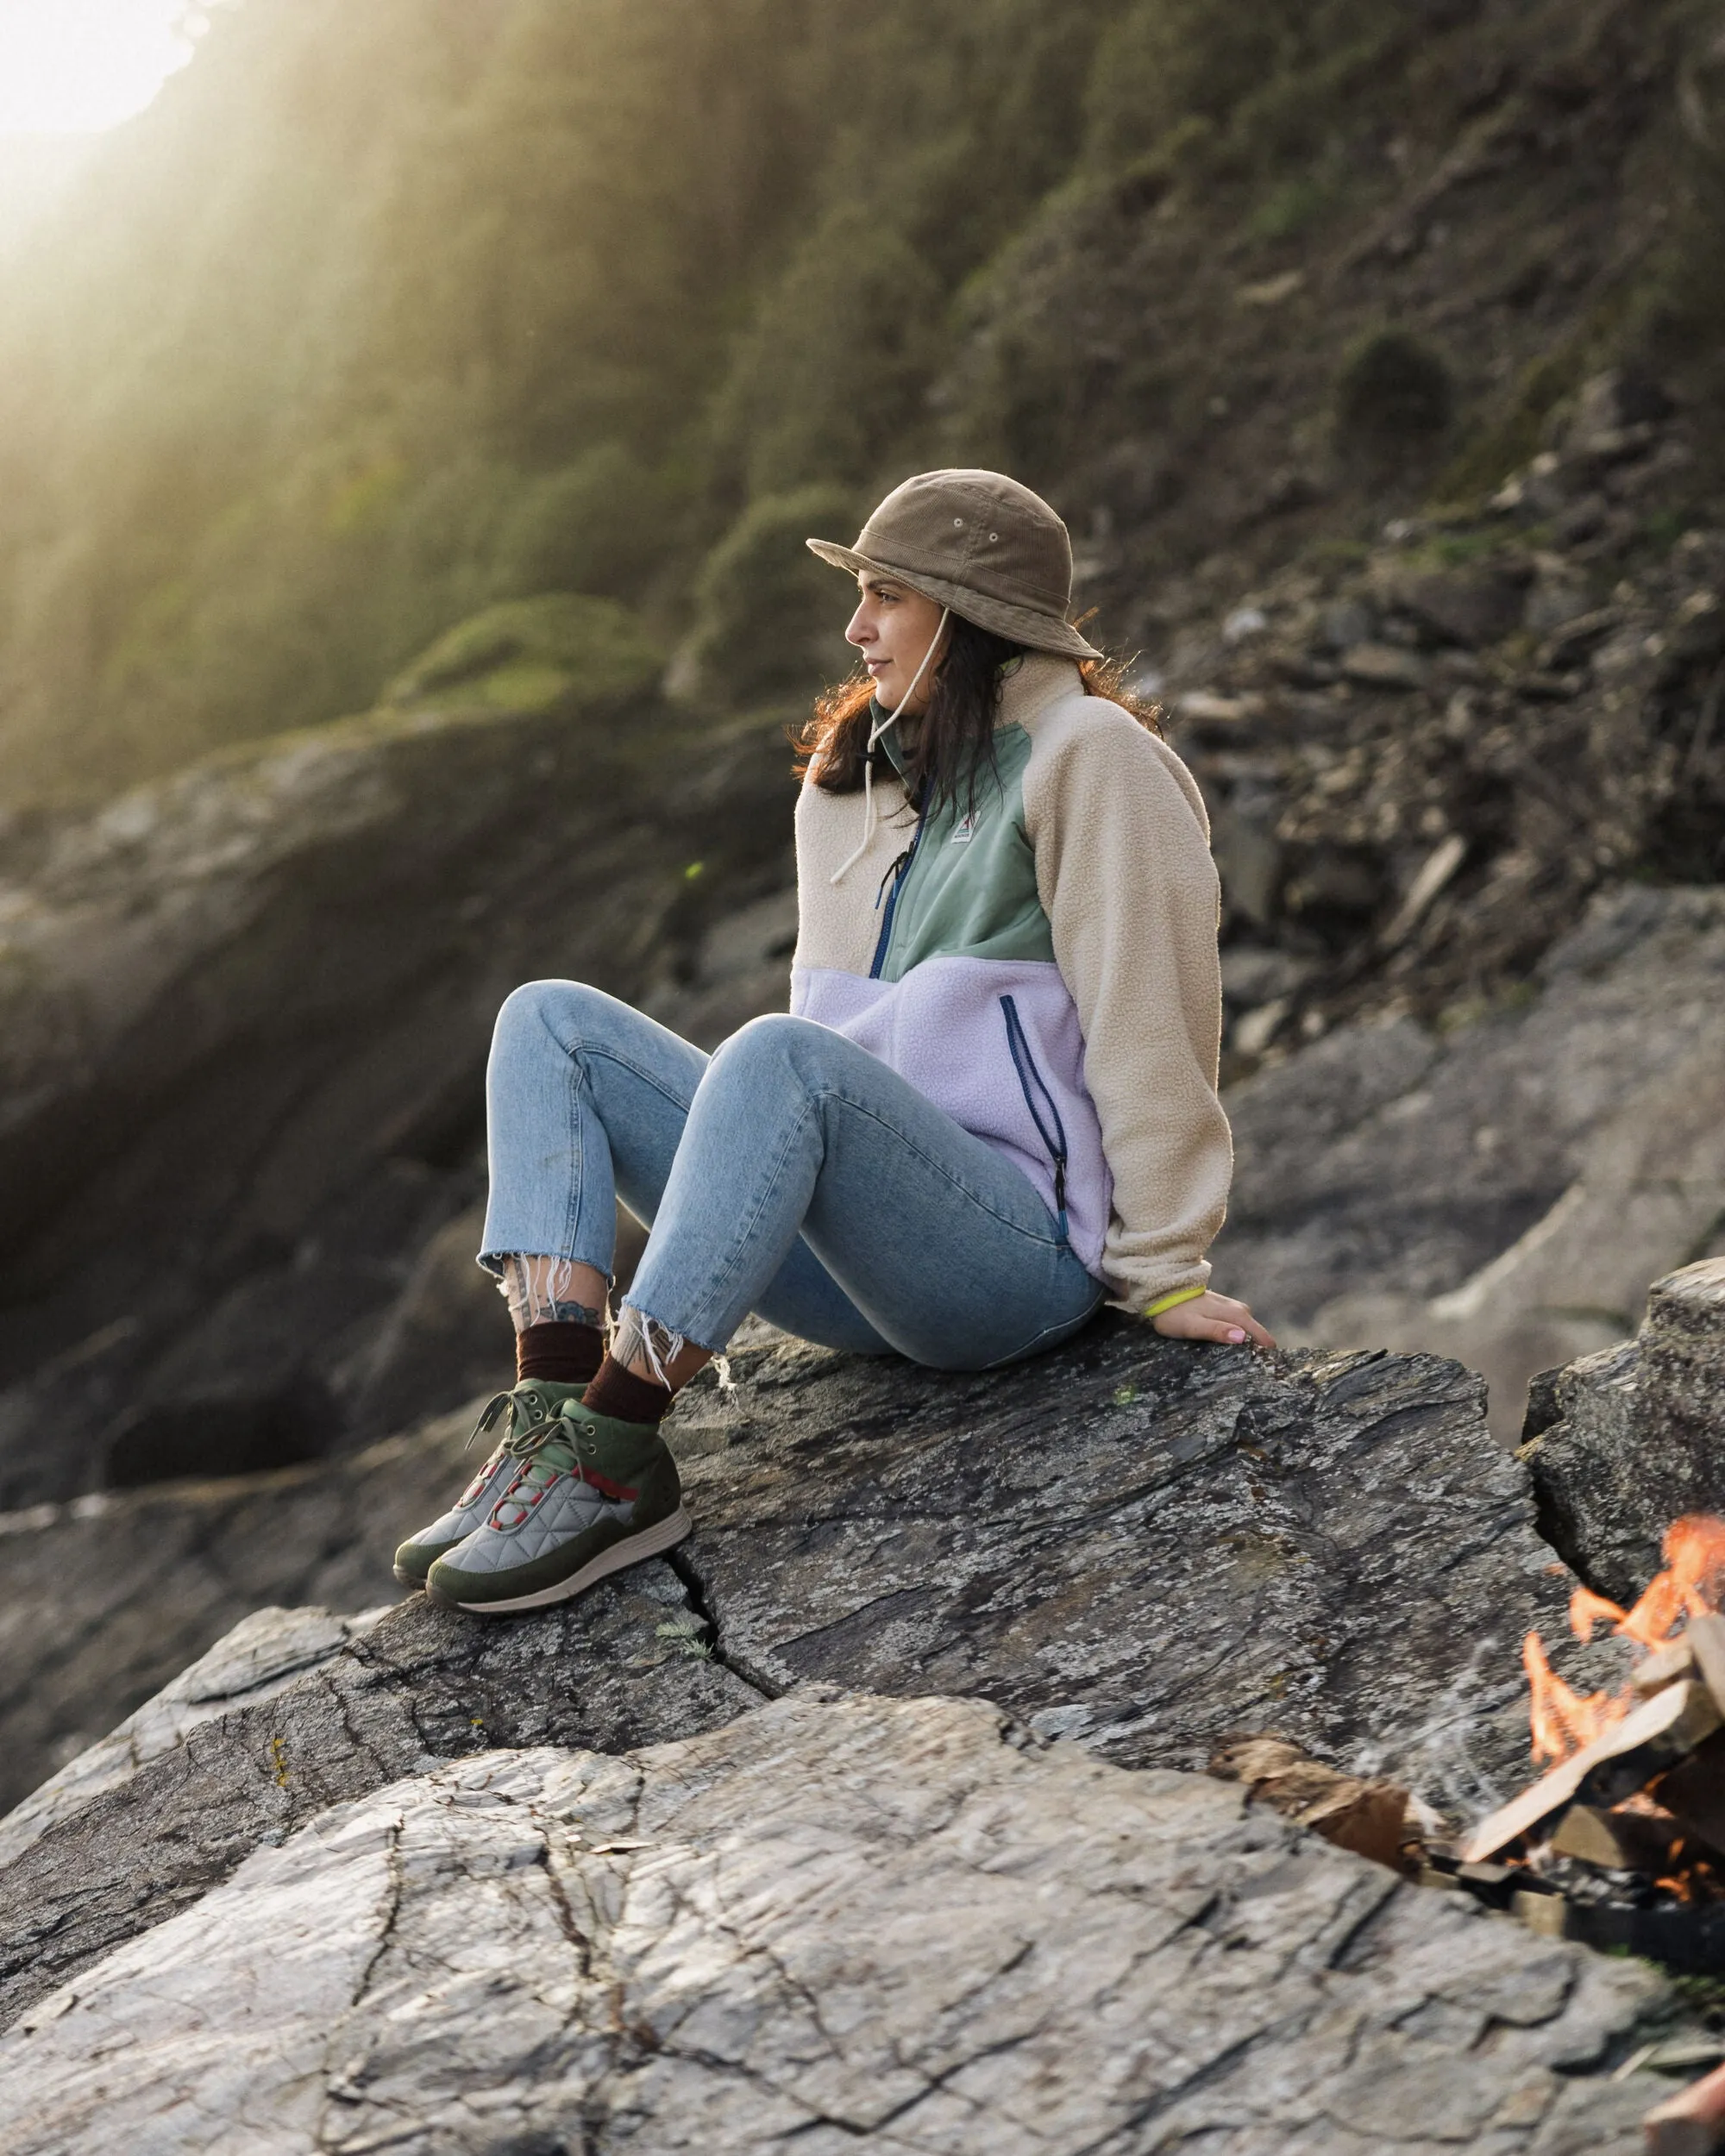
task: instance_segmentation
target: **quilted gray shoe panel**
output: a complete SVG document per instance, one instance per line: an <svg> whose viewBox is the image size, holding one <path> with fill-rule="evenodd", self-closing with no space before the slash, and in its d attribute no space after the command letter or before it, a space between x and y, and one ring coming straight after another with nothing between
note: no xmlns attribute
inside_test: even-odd
<svg viewBox="0 0 1725 2156"><path fill-rule="evenodd" d="M488 1514L447 1557L464 1575L494 1574L535 1564L603 1522L614 1523L618 1530L626 1529L637 1510L634 1501L612 1500L577 1476L563 1474L536 1488L519 1460L511 1462L520 1477L518 1488L501 1494Z"/></svg>
<svg viewBox="0 0 1725 2156"><path fill-rule="evenodd" d="M485 1524L498 1500L522 1470L523 1463L518 1444L555 1420L561 1406L577 1388L528 1380L494 1397L482 1412L472 1436L477 1438L501 1421L501 1440L448 1510L405 1540L396 1551L393 1570L397 1582L411 1588L422 1586L432 1564Z"/></svg>

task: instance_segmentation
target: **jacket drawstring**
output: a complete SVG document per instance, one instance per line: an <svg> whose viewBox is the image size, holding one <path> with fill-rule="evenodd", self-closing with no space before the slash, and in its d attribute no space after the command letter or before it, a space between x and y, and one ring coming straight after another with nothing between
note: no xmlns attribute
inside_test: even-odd
<svg viewBox="0 0 1725 2156"><path fill-rule="evenodd" d="M862 842L830 877L830 883L836 886L869 849L875 832L877 818L872 794L872 777L875 747L888 728L892 727L913 696L938 649L952 610L944 606L935 634L910 684L894 711L884 714L878 724L871 725L865 756L865 828Z"/></svg>

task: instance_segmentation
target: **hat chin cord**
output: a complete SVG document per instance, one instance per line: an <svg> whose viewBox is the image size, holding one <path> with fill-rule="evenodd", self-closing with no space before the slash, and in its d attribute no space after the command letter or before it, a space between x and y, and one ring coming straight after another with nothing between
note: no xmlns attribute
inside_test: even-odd
<svg viewBox="0 0 1725 2156"><path fill-rule="evenodd" d="M871 727L865 753L865 830L860 844L830 877L830 884L837 886L852 867L867 854L877 829L877 816L872 790L874 752L883 736L898 720L914 695L938 649L952 609L944 605L935 633L909 685L894 709Z"/></svg>

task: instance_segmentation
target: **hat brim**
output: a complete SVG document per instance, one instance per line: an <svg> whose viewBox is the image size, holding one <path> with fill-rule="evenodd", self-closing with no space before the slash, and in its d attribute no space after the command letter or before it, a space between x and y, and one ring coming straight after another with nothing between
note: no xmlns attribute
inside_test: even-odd
<svg viewBox="0 0 1725 2156"><path fill-rule="evenodd" d="M805 543L820 560L856 574L868 573L893 578L977 626L1032 650L1051 652L1079 659L1100 659L1105 655L1060 617L1037 608L1013 605L940 578L906 571L833 542L810 538Z"/></svg>

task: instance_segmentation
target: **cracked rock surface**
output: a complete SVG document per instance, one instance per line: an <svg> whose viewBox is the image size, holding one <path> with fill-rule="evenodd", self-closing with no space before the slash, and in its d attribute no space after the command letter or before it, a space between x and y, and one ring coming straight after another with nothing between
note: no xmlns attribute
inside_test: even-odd
<svg viewBox="0 0 1725 2156"><path fill-rule="evenodd" d="M612 1751L698 1732L732 1717L757 1695L700 1651L700 1627L675 1576L658 1561L638 1568L574 1606L483 1623L435 1610L417 1595L275 1696L234 1709L191 1731L184 1742L46 1831L0 1875L0 2021L118 1942L161 1922L224 1879L250 1852L328 1808L450 1758L504 1745L577 1745Z"/></svg>
<svg viewBox="0 0 1725 2156"><path fill-rule="evenodd" d="M1717 1512L1725 1461L1725 1258L1695 1263L1652 1285L1647 1317L1637 1337L1543 1375L1532 1389L1522 1457L1531 1470L1545 1533L1589 1586L1625 1606L1641 1595L1662 1564L1664 1531L1679 1515Z"/></svg>
<svg viewBox="0 0 1725 2156"><path fill-rule="evenodd" d="M793 1345L737 1357L737 1388L686 1394L670 1428L696 1529L673 1558L717 1626L717 1651L750 1681L775 1692L808 1679L895 1694L978 1694L1123 1764L1202 1767L1223 1735L1272 1731L1356 1771L1388 1771L1461 1814L1488 1806L1526 1779L1528 1740L1519 1644L1529 1627L1559 1638L1570 1583L1535 1532L1528 1475L1487 1432L1479 1381L1452 1362L1363 1352L1267 1357L1164 1341L1142 1323L1107 1315L1057 1357L993 1376L948 1377Z"/></svg>
<svg viewBox="0 0 1725 2156"><path fill-rule="evenodd" d="M299 2152L771 2151L1120 2156L1189 2147L1252 2156L1617 2152L1635 2148L1644 2090L1607 2078L1659 1990L1647 1971L1534 1937L1310 1839L1207 1777L1123 1771L1065 1743L1044 1746L982 1703L833 1696L815 1687L704 1734L613 1758L547 1749L504 1750L395 1783L324 1813L191 1908L44 1999L0 2041L0 2094L15 2156L97 2156L114 2148L298 2156Z"/></svg>
<svg viewBox="0 0 1725 2156"><path fill-rule="evenodd" d="M72 1759L0 1821L0 1867L8 1865L58 1822L124 1782L151 1760L179 1746L193 1729L241 1704L260 1704L371 1630L385 1613L380 1609L345 1618L318 1608L290 1609L270 1607L254 1612L105 1737Z"/></svg>
<svg viewBox="0 0 1725 2156"><path fill-rule="evenodd" d="M101 1494L0 1515L0 1807L16 1805L55 1770L97 1742L242 1620L267 1604L358 1611L396 1598L392 1551L409 1528L436 1514L473 1470L465 1445L474 1416L466 1408L341 1460L257 1475Z"/></svg>

